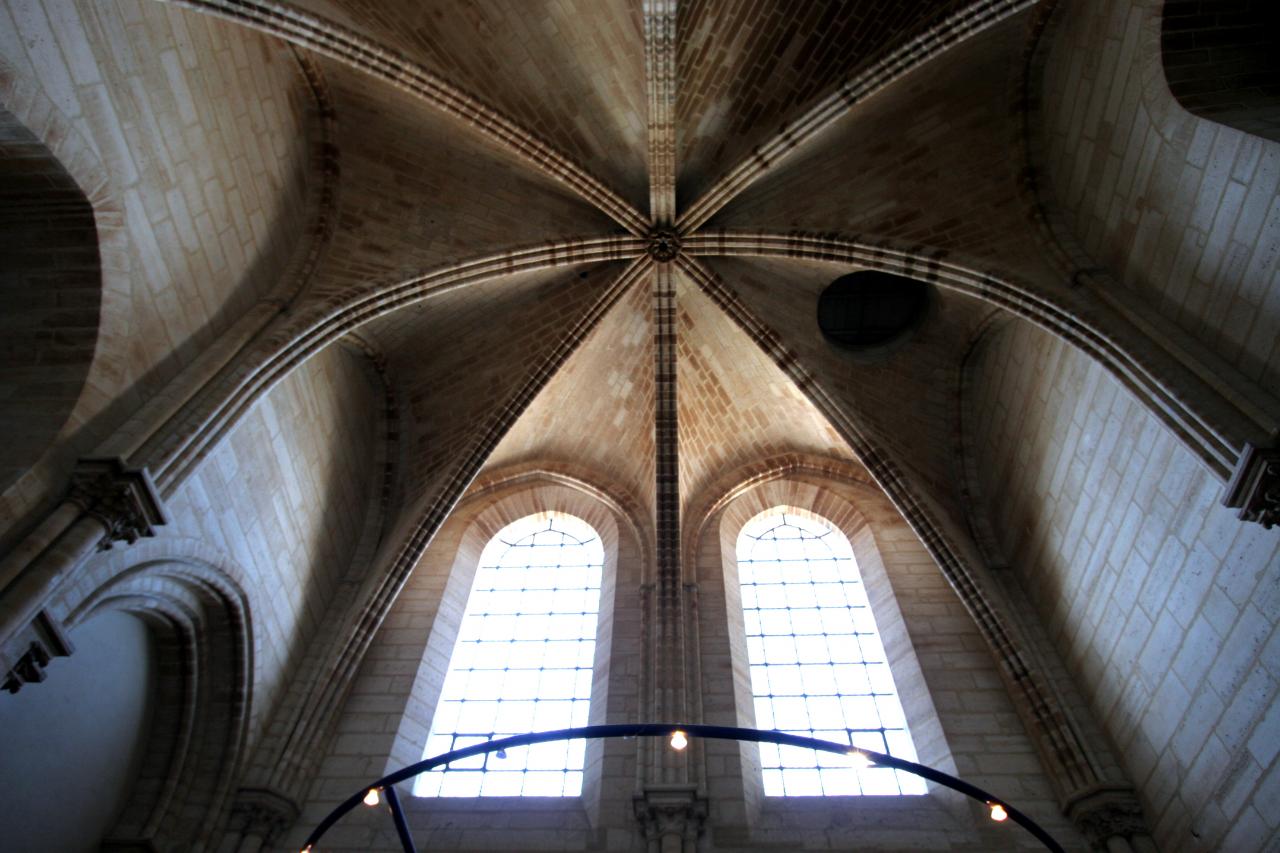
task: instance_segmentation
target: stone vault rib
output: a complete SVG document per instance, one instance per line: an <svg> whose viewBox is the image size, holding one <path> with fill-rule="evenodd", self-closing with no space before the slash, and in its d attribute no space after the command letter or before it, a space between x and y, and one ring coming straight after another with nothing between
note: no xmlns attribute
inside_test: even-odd
<svg viewBox="0 0 1280 853"><path fill-rule="evenodd" d="M313 354L364 323L431 296L499 276L579 263L631 259L643 253L645 244L635 238L610 236L572 240L559 240L523 249L500 252L445 267L406 280L384 285L327 310L325 314L300 327L295 325L266 336L246 357L224 369L220 376L132 456L137 464L148 466L162 495L172 495L214 447L267 391Z"/></svg>
<svg viewBox="0 0 1280 853"><path fill-rule="evenodd" d="M921 499L907 477L827 392L774 332L766 325L704 264L685 254L676 260L682 271L754 341L839 432L918 536L964 604L1009 677L1011 693L1034 724L1031 729L1064 795L1101 783L1086 746L1081 743L1052 694L1045 689L1040 675L1031 668L1020 644L982 590L973 573Z"/></svg>
<svg viewBox="0 0 1280 853"><path fill-rule="evenodd" d="M314 741L326 730L328 720L341 709L341 700L357 671L367 649L407 579L434 536L478 474L495 447L538 394L629 289L646 280L654 264L648 256L640 256L618 275L579 319L562 334L554 349L539 363L531 366L521 387L476 428L468 449L436 488L383 571L372 572L357 595L334 603L341 613L333 615L349 628L331 633L340 642L324 652L325 672L313 681L310 695L301 704L300 718L290 727L290 737L278 753L283 756L315 755ZM280 767L276 773L289 773L291 768Z"/></svg>
<svg viewBox="0 0 1280 853"><path fill-rule="evenodd" d="M669 227L675 221L676 203L676 133L674 121L676 90L676 14L677 0L644 0L645 51L648 104L648 147L650 178L650 213L655 225Z"/></svg>
<svg viewBox="0 0 1280 853"><path fill-rule="evenodd" d="M795 121L783 126L780 132L731 169L678 218L677 227L682 234L692 232L706 222L718 211L796 149L810 142L842 118L853 108L924 64L989 27L1035 4L1036 0L979 0L943 20L873 64L844 81L832 92L818 101Z"/></svg>
<svg viewBox="0 0 1280 853"><path fill-rule="evenodd" d="M234 21L338 61L397 87L467 124L569 188L635 234L646 233L649 223L636 209L577 164L531 132L475 98L400 55L346 29L285 4L236 0L161 0Z"/></svg>
<svg viewBox="0 0 1280 853"><path fill-rule="evenodd" d="M1071 298L1055 298L988 273L980 273L946 260L945 250L923 253L843 235L756 231L746 232L720 231L695 235L684 240L684 250L692 255L781 257L852 264L899 274L944 286L993 304L1045 328L1102 364L1129 392L1133 394L1224 482L1236 465L1247 438L1239 434L1241 420L1222 396L1169 360L1158 364L1133 344L1137 330L1107 322L1094 307L1070 304Z"/></svg>

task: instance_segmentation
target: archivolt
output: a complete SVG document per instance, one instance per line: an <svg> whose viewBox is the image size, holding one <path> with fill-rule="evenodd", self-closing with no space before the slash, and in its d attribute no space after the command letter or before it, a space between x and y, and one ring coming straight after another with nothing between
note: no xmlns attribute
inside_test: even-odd
<svg viewBox="0 0 1280 853"><path fill-rule="evenodd" d="M216 566L198 559L150 559L117 573L72 609L66 621L69 627L108 610L128 611L147 623L156 637L160 670L164 673L153 710L149 746L130 800L107 840L115 843L147 845L156 849L194 849L226 816L245 744L252 683L252 636L247 597L236 582Z"/></svg>

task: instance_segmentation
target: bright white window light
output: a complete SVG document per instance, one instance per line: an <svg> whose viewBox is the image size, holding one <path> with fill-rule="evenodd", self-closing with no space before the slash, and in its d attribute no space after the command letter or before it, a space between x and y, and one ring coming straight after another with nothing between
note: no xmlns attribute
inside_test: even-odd
<svg viewBox="0 0 1280 853"><path fill-rule="evenodd" d="M816 517L777 510L757 517L744 527L737 542L738 566L757 727L833 741L913 761L917 758L876 625L848 540L828 523ZM766 796L892 795L928 793L924 781L910 774L884 767L862 766L849 757L786 746L760 744L760 755Z"/></svg>
<svg viewBox="0 0 1280 853"><path fill-rule="evenodd" d="M557 513L541 513L515 522L498 533L482 553L423 755L428 757L486 741L534 731L546 731L587 725L603 562L603 548L595 530L577 518ZM581 792L585 742L578 740L540 744L477 756L417 776L413 793L419 796L469 797L486 796L578 796Z"/></svg>

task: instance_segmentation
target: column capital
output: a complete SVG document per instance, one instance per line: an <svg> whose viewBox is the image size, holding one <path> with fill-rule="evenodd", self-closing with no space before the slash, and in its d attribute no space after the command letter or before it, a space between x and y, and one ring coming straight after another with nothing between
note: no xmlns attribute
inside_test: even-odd
<svg viewBox="0 0 1280 853"><path fill-rule="evenodd" d="M243 837L252 836L260 840L263 847L270 845L296 822L301 813L297 804L290 798L274 790L265 788L240 788L231 807L230 831Z"/></svg>
<svg viewBox="0 0 1280 853"><path fill-rule="evenodd" d="M651 783L646 785L642 794L635 797L633 801L635 815L647 840L661 851L676 850L691 851L695 849L697 839L702 832L707 815L707 800L697 792L697 785Z"/></svg>
<svg viewBox="0 0 1280 853"><path fill-rule="evenodd" d="M1280 447L1260 447L1248 443L1226 489L1222 504L1239 510L1237 515L1241 520L1259 523L1268 529L1280 522Z"/></svg>
<svg viewBox="0 0 1280 853"><path fill-rule="evenodd" d="M129 468L122 458L84 458L77 462L71 476L71 487L67 499L103 525L107 531L98 544L98 550L109 550L115 542L135 543L138 538L155 536L155 528L169 522L163 503L146 468Z"/></svg>

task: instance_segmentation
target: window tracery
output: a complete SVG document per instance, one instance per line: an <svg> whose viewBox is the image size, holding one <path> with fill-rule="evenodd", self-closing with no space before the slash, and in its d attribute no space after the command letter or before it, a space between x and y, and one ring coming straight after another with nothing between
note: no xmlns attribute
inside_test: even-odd
<svg viewBox="0 0 1280 853"><path fill-rule="evenodd" d="M737 541L738 571L757 726L835 741L916 761L917 757L875 620L848 539L821 517L775 509L757 516L744 526ZM916 777L884 768L860 767L850 760L809 750L761 744L760 757L766 796L875 795L926 794L925 783Z"/></svg>
<svg viewBox="0 0 1280 853"><path fill-rule="evenodd" d="M507 525L486 545L479 563L424 750L424 757L515 734L587 725L588 721L604 555L600 536L584 521L562 513L539 513ZM413 792L419 796L577 796L581 793L585 751L584 741L561 741L474 757L419 776Z"/></svg>

